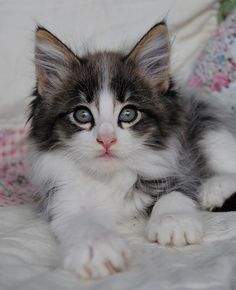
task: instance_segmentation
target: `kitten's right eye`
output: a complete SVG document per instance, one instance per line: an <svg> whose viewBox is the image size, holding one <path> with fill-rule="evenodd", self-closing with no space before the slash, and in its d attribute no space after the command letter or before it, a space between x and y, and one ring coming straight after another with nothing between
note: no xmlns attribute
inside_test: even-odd
<svg viewBox="0 0 236 290"><path fill-rule="evenodd" d="M118 123L123 127L121 128L126 128L130 127L139 121L141 117L141 114L134 106L130 105L126 105L121 111L118 118Z"/></svg>
<svg viewBox="0 0 236 290"><path fill-rule="evenodd" d="M74 111L73 116L74 120L80 125L85 126L92 125L94 123L94 119L92 114L88 108L84 106L80 106L82 107L79 107Z"/></svg>

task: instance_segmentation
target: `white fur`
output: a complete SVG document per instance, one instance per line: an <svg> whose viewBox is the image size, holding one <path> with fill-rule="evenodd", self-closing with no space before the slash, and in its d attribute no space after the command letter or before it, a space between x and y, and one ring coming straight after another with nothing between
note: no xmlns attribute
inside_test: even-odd
<svg viewBox="0 0 236 290"><path fill-rule="evenodd" d="M200 193L201 204L204 209L212 209L215 207L221 207L226 199L228 198L235 192L236 188L236 175L217 175L210 178L203 184L201 188Z"/></svg>
<svg viewBox="0 0 236 290"><path fill-rule="evenodd" d="M33 179L35 184L39 187L50 179L52 185L56 184L59 185L59 189L53 200L53 212L59 218L66 219L66 215L77 214L80 209L98 209L99 213L104 212L111 216L108 220L110 224L135 216L139 210L143 208L144 204L150 202L150 197L141 193L131 191L132 187L136 180L137 176L135 172L128 169L117 170L108 174L90 172L85 169L81 168L66 157L63 157L63 152L56 152L52 153L45 153L39 156L35 155L36 158L33 158Z"/></svg>
<svg viewBox="0 0 236 290"><path fill-rule="evenodd" d="M236 140L235 136L225 129L220 130L208 132L204 138L200 143L205 153L209 167L214 171L216 175L206 181L202 186L200 193L201 202L203 208L211 209L215 207L221 207L226 199L230 197L234 193L236 189Z"/></svg>
<svg viewBox="0 0 236 290"><path fill-rule="evenodd" d="M114 100L113 95L107 87L100 92L99 97L99 107L100 119L104 121L111 121L113 120L114 104Z"/></svg>
<svg viewBox="0 0 236 290"><path fill-rule="evenodd" d="M135 155L130 154L127 158L127 166L141 175L151 179L164 178L167 176L172 176L176 174L177 168L177 162L179 145L178 141L174 138L170 138L166 145L166 150L160 150L157 155L157 152L150 149L148 150L139 144L139 147L134 145L137 141L137 145L140 141L134 139L133 148ZM128 152L127 156L130 153ZM136 153L135 149L137 150Z"/></svg>
<svg viewBox="0 0 236 290"><path fill-rule="evenodd" d="M75 272L84 278L96 278L105 276L123 270L127 265L130 255L130 251L127 242L117 233L108 226L103 226L100 219L102 215L98 216L92 212L90 213L82 213L76 216L68 222L62 221L65 226L62 232L57 220L51 224L53 228L62 243L62 247L65 267ZM104 224L104 219L102 223Z"/></svg>
<svg viewBox="0 0 236 290"><path fill-rule="evenodd" d="M104 82L102 91L99 94L99 117L97 121L97 128L94 130L96 131L98 136L110 136L113 138L117 138L117 121L121 108L121 106L119 105L115 107L115 102L113 94L108 88L107 86L108 80L108 74L107 69L108 68L104 67Z"/></svg>
<svg viewBox="0 0 236 290"><path fill-rule="evenodd" d="M156 242L162 245L177 246L181 246L189 244L199 243L201 241L203 234L203 229L202 224L199 213L193 200L192 200L179 192L174 192L163 196L155 205L152 212L147 228L147 233L148 239L152 242Z"/></svg>
<svg viewBox="0 0 236 290"><path fill-rule="evenodd" d="M209 165L216 173L231 174L236 174L236 140L235 136L225 129L220 129L222 130L212 131L208 132L204 138L201 142L201 144L208 160Z"/></svg>

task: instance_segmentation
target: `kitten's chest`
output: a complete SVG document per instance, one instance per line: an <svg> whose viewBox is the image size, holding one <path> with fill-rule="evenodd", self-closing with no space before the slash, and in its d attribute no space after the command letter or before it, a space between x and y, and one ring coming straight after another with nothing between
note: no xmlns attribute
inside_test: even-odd
<svg viewBox="0 0 236 290"><path fill-rule="evenodd" d="M134 214L134 210L128 205L134 203L130 196L133 189L133 186L137 178L136 174L125 170L116 174L105 178L101 178L94 176L89 175L82 172L77 172L77 174L70 177L70 179L67 183L68 185L60 195L63 199L63 194L66 195L67 202L72 208L76 209L88 207L109 211L110 211L115 215L130 215Z"/></svg>

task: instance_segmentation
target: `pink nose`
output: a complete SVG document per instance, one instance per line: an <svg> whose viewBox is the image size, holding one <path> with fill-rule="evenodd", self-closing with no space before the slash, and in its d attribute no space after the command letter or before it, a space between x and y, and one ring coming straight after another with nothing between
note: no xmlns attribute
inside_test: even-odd
<svg viewBox="0 0 236 290"><path fill-rule="evenodd" d="M100 144L107 150L114 144L118 141L117 140L114 136L98 136L97 139L96 139L99 144Z"/></svg>

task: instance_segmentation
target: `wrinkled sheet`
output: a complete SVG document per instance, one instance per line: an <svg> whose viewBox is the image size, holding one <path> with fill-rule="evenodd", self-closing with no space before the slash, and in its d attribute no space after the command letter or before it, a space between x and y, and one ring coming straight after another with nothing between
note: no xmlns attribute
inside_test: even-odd
<svg viewBox="0 0 236 290"><path fill-rule="evenodd" d="M129 267L126 271L103 279L92 281L83 281L75 275L64 270L60 264L60 253L56 242L48 227L47 223L38 217L32 207L28 206L4 207L0 212L0 289L23 290L60 290L64 289L75 290L85 289L90 290L112 290L134 289L139 290L151 290L155 289L162 290L186 290L196 289L219 290L236 289L236 212L228 213L203 213L205 228L205 238L201 245L188 246L183 248L165 248L147 242L143 237L141 228L139 233L134 233L128 237L133 252L133 256Z"/></svg>

